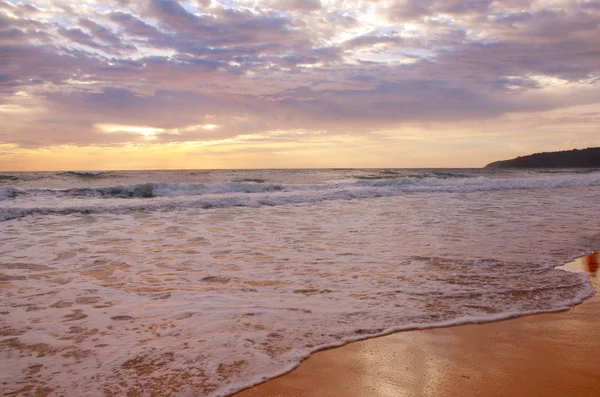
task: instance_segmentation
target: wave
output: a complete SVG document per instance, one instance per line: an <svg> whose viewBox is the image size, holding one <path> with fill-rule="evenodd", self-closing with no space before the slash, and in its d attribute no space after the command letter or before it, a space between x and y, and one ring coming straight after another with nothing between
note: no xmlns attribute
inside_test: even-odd
<svg viewBox="0 0 600 397"><path fill-rule="evenodd" d="M267 180L258 178L246 178L244 179L238 179L234 180L234 182L251 183L262 184L267 182Z"/></svg>
<svg viewBox="0 0 600 397"><path fill-rule="evenodd" d="M0 182L5 181L16 181L20 180L20 178L16 176L12 175L10 175L0 174Z"/></svg>
<svg viewBox="0 0 600 397"><path fill-rule="evenodd" d="M462 177L457 174L438 172L428 174L414 175L395 178L362 178L355 181L329 184L297 185L273 184L261 179L244 179L244 182L225 182L208 184L172 183L149 183L103 187L90 187L63 189L19 189L10 187L0 188L0 200L24 195L90 198L119 198L123 199L136 198L172 197L271 193L275 192L331 195L336 192L358 198L399 195L405 193L431 192L464 193L480 191L527 189L570 188L592 186L600 186L600 175L539 177L535 178L510 178Z"/></svg>
<svg viewBox="0 0 600 397"><path fill-rule="evenodd" d="M443 179L454 178L472 178L465 174L441 171L436 171L426 172L418 174L406 174L405 170L391 170L385 169L377 171L375 174L369 175L359 175L355 176L356 179L363 180L393 179L408 178L424 179L429 178Z"/></svg>
<svg viewBox="0 0 600 397"><path fill-rule="evenodd" d="M404 177L392 179L360 180L342 183L313 185L283 185L264 183L251 183L231 182L208 184L185 184L151 183L110 187L64 189L66 190L0 188L0 200L11 202L9 208L0 208L0 221L35 214L95 213L156 210L180 208L216 208L272 206L342 200L363 199L425 193L467 193L506 190L531 189L556 189L600 186L600 175L560 176L529 178L515 178L497 179L482 177L461 178L457 177L444 178L437 175L433 177ZM30 204L24 207L16 207L19 203ZM47 198L61 199L46 202Z"/></svg>
<svg viewBox="0 0 600 397"><path fill-rule="evenodd" d="M240 193L260 193L284 190L280 185L252 183L226 182L228 183L208 184L179 184L157 183L149 183L108 187L82 188L60 189L56 190L52 189L32 189L0 188L0 200L17 197L21 195L40 196L106 198L145 198L191 196L213 194Z"/></svg>
<svg viewBox="0 0 600 397"><path fill-rule="evenodd" d="M1 188L0 189L0 201L10 199L16 198L18 196L22 194L25 194L24 191L15 188L9 187L3 187Z"/></svg>
<svg viewBox="0 0 600 397"><path fill-rule="evenodd" d="M150 198L159 197L194 196L212 194L237 193L259 193L283 190L285 188L279 185L251 183L227 182L226 183L208 184L180 184L158 183L150 183L110 187L106 188L79 188L46 192L59 195L74 196L100 197L121 198Z"/></svg>
<svg viewBox="0 0 600 397"><path fill-rule="evenodd" d="M596 173L600 172L600 168L584 168L582 169L552 169L536 170L537 173L544 174L587 174Z"/></svg>
<svg viewBox="0 0 600 397"><path fill-rule="evenodd" d="M86 179L93 179L102 177L109 173L110 172L94 171L67 171L65 172L59 172L57 175L73 177L81 178Z"/></svg>

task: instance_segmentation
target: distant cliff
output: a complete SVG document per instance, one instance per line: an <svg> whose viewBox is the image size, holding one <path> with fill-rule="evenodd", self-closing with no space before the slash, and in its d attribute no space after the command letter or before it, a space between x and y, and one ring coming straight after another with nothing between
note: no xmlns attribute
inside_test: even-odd
<svg viewBox="0 0 600 397"><path fill-rule="evenodd" d="M498 161L486 165L485 168L593 168L600 167L600 147L575 150L553 152L546 152L523 156L518 157L510 160Z"/></svg>

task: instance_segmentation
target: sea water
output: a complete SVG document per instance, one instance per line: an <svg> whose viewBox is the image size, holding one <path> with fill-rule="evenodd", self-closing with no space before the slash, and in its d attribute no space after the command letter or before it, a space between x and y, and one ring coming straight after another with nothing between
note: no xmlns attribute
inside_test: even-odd
<svg viewBox="0 0 600 397"><path fill-rule="evenodd" d="M376 169L332 169L324 170L138 171L35 173L0 173L0 391L86 396L117 395L139 392L143 395L223 396L292 369L312 351L394 331L502 319L526 314L564 310L595 293L586 275L553 268L600 247L600 170Z"/></svg>

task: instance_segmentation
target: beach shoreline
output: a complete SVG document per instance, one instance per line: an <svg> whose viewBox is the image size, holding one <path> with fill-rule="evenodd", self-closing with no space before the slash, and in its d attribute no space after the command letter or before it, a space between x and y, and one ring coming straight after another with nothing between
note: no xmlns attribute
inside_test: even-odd
<svg viewBox="0 0 600 397"><path fill-rule="evenodd" d="M232 395L236 397L270 396L274 397L307 396L462 396L466 395L517 396L593 396L600 389L600 374L595 374L595 369L600 367L600 325L594 319L600 311L597 274L599 253L597 252L557 268L587 272L596 291L594 295L567 311L522 316L515 318L477 324L469 324L421 330L403 331L350 343L341 347L324 350L314 353L291 372Z"/></svg>
<svg viewBox="0 0 600 397"><path fill-rule="evenodd" d="M0 372L1 394L122 395L224 396L292 370L314 351L398 332L403 335L419 335L434 327L499 320L529 314L565 310L594 293L587 276L553 268L600 247L596 215L599 211L600 175L570 172L551 176L534 170L481 175L479 170L452 171L364 170L290 172L284 170L259 173L248 171L194 175L184 172L114 173L92 178L76 174L22 175L2 204L23 217L2 222L0 280L3 302L0 314ZM403 356L427 357L425 352L403 351L403 344L359 353L371 363L391 352L390 365L397 366ZM382 379L392 385L404 376L380 366L372 368L374 387L381 387ZM353 373L352 366L334 372L365 378L364 365ZM224 204L217 208L202 208L211 202ZM351 354L348 361L360 362Z"/></svg>

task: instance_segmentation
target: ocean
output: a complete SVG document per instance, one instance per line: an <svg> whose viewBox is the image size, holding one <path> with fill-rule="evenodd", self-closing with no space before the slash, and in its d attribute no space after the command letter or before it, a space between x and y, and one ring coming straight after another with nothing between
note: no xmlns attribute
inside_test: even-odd
<svg viewBox="0 0 600 397"><path fill-rule="evenodd" d="M0 173L0 391L86 396L137 395L223 396L289 371L313 351L396 331L504 319L529 314L565 310L595 293L586 275L553 268L600 248L600 170L404 169L326 169L318 170L221 170Z"/></svg>

